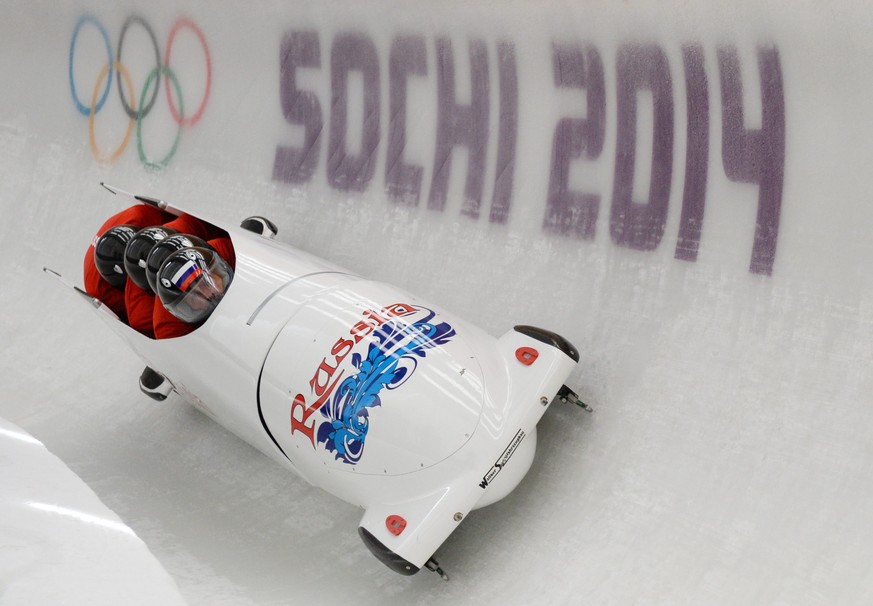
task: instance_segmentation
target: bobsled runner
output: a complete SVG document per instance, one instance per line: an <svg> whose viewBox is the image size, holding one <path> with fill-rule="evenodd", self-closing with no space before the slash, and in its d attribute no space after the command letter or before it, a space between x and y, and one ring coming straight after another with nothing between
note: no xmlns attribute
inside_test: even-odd
<svg viewBox="0 0 873 606"><path fill-rule="evenodd" d="M589 410L564 383L580 359L576 348L556 332L520 325L498 338L397 287L363 278L273 239L276 227L265 218L251 217L238 227L218 225L231 239L236 257L233 281L209 318L192 333L177 338L153 339L131 328L98 300L77 287L72 287L147 365L139 384L144 393L160 401L173 391L245 441L316 486L365 510L358 529L362 541L379 560L398 573L411 576L425 566L447 578L432 556L471 510L496 502L513 490L527 473L536 451L536 424L554 401L571 401ZM183 211L165 202L104 185L107 189L179 216Z"/></svg>

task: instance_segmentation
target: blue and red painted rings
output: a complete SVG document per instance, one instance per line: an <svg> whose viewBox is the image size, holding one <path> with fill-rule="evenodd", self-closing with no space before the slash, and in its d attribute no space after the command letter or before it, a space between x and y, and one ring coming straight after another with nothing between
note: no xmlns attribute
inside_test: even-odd
<svg viewBox="0 0 873 606"><path fill-rule="evenodd" d="M97 17L87 13L79 18L73 30L69 54L69 80L72 99L78 111L89 118L89 139L93 155L99 161L109 163L114 162L126 148L135 123L137 128L137 145L141 162L148 168L162 168L167 165L177 150L182 128L194 125L200 120L207 105L211 90L212 70L211 57L208 44L200 27L189 18L181 17L171 27L166 44L163 61L154 31L145 19L137 15L131 15L125 21L121 29L117 45L117 55L113 52L107 29ZM180 83L171 67L171 53L175 38L181 29L189 29L196 35L204 52L206 61L206 83L202 98L193 115L185 117ZM89 104L83 103L76 89L74 74L74 58L78 36L83 27L90 24L97 28L106 47L107 60L97 78ZM151 111L159 95L161 75L164 79L166 98L170 112L177 125L177 133L171 149L162 160L155 162L148 159L143 148L142 139L142 121ZM120 101L129 119L127 130L121 143L113 152L105 153L98 148L94 133L94 117L103 107L110 93L113 77L117 73L118 90ZM133 25L139 25L146 31L153 45L155 57L155 66L148 75L137 100L131 77L122 60L123 43L128 30Z"/></svg>

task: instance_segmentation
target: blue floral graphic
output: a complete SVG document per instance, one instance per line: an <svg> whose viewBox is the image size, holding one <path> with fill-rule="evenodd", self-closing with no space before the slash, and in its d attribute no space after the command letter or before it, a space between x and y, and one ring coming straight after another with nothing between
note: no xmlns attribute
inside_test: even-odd
<svg viewBox="0 0 873 606"><path fill-rule="evenodd" d="M358 353L352 354L351 362L358 372L342 381L332 398L319 410L328 421L321 424L318 430L317 441L324 444L328 450L335 453L335 458L349 464L357 464L361 459L369 426L369 409L381 406L380 392L384 389L393 389L399 386L415 372L419 359L424 359L428 350L449 342L456 332L447 322L434 322L435 312L425 308L417 308L428 314L422 319L411 324L397 319L386 322L372 333L377 342L371 343L365 359Z"/></svg>

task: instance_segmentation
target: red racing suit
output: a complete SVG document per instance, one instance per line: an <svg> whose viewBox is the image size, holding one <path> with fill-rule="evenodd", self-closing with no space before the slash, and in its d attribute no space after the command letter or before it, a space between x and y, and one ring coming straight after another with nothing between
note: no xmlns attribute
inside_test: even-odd
<svg viewBox="0 0 873 606"><path fill-rule="evenodd" d="M94 245L105 232L118 225L127 224L141 228L159 225L206 240L231 267L235 268L235 255L232 243L226 232L188 214L184 214L177 217L149 205L139 204L124 210L109 218L99 229L86 253L84 261L84 282L86 292L104 303L123 321L139 332L150 338L171 338L188 334L198 327L178 319L165 309L159 298L152 293L140 288L128 278L123 288L114 287L104 280L97 270L94 260Z"/></svg>
<svg viewBox="0 0 873 606"><path fill-rule="evenodd" d="M200 324L190 324L175 317L164 307L159 298L155 298L153 309L153 318L154 336L158 339L174 338L186 335L195 330ZM231 267L235 269L235 253L230 238L226 236L212 239L207 242Z"/></svg>
<svg viewBox="0 0 873 606"><path fill-rule="evenodd" d="M124 224L129 224L140 228L161 225L170 220L173 216L157 208L139 203L112 216L100 227L86 253L84 260L84 285L87 293L103 302L110 309L124 322L128 322L128 315L125 303L125 289L113 287L103 279L96 267L94 260L94 253L95 245L100 236L113 227Z"/></svg>
<svg viewBox="0 0 873 606"><path fill-rule="evenodd" d="M154 326L154 315L156 307L163 307L153 292L139 288L129 277L125 289L124 301L129 325L139 332L150 338L156 338ZM165 228L173 229L179 233L197 237L205 240L209 238L211 234L221 231L207 223L189 214L183 214L163 224Z"/></svg>

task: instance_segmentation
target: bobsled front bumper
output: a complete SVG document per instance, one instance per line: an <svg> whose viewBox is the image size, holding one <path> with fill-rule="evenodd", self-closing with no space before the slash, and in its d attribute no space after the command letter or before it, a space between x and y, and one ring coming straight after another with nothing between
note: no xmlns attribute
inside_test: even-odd
<svg viewBox="0 0 873 606"><path fill-rule="evenodd" d="M467 444L448 459L430 469L405 476L414 497L402 501L373 503L368 506L359 526L359 533L364 543L377 558L394 571L406 575L416 574L471 510L494 502L504 497L517 486L529 469L535 452L536 425L558 393L579 359L578 351L565 339L554 333L529 326L519 326L496 341L497 355L480 361L485 373L488 394L479 427Z"/></svg>

